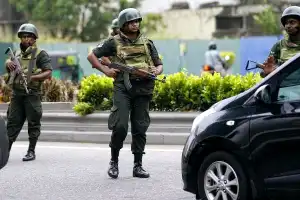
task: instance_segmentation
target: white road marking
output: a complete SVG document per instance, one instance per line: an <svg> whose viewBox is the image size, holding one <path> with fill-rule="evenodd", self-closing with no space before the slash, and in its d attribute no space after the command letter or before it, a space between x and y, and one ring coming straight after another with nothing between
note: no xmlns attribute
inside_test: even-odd
<svg viewBox="0 0 300 200"><path fill-rule="evenodd" d="M89 146L91 147L84 146L86 147L80 146L69 146L51 145L37 145L37 150L38 148L49 149L60 149L77 150L93 150L104 151L108 151L111 149L108 147L95 147ZM159 148L148 148L146 147L145 151L162 152L182 152L183 148L173 149L165 148L167 149ZM29 145L15 144L14 144L12 148L27 148L28 146ZM126 151L131 151L130 147L123 147L121 151L125 150Z"/></svg>

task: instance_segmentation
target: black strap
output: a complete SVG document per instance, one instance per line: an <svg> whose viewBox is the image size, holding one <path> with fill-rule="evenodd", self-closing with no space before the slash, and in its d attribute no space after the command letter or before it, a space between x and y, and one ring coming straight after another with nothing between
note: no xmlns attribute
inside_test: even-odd
<svg viewBox="0 0 300 200"><path fill-rule="evenodd" d="M37 48L34 48L31 53L31 57L28 68L27 77L27 81L29 81L34 67L36 63L36 58L35 58L37 50Z"/></svg>

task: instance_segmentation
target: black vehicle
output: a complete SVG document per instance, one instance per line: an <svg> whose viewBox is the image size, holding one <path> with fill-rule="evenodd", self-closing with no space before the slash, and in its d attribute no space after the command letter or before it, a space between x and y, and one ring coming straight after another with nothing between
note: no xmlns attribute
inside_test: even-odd
<svg viewBox="0 0 300 200"><path fill-rule="evenodd" d="M184 185L183 189L196 195L196 199L219 200L277 199L300 200L300 54L297 54L266 77L260 82L246 91L236 96L220 101L195 118L188 138L182 153L182 177Z"/></svg>
<svg viewBox="0 0 300 200"><path fill-rule="evenodd" d="M9 156L9 150L8 152L9 146L9 144L7 134L5 121L1 116L0 118L0 169L1 169L7 164Z"/></svg>

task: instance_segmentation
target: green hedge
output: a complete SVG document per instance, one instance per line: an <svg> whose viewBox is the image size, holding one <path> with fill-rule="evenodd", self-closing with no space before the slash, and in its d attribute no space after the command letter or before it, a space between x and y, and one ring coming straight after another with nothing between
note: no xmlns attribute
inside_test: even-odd
<svg viewBox="0 0 300 200"><path fill-rule="evenodd" d="M236 75L230 75L223 78L218 74L213 75L207 74L201 76L189 75L183 72L178 73L172 74L167 76L166 83L156 82L156 84L151 105L151 110L156 111L194 111L205 110L218 101L238 94L246 90L259 82L261 78L259 74L248 73L246 76ZM96 110L109 110L112 105L112 99L113 79L104 76L94 75L84 78L81 82L80 89L78 95L78 102L74 107L75 112L80 115L84 115L92 113Z"/></svg>

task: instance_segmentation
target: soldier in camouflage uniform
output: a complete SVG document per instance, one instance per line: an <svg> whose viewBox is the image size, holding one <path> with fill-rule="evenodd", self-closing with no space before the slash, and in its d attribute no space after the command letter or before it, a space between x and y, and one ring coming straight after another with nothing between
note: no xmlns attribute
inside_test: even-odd
<svg viewBox="0 0 300 200"><path fill-rule="evenodd" d="M115 37L113 36L118 35L119 31L118 19L117 18L113 20L111 26L112 31L109 37L109 38L111 37ZM108 60L113 61L113 57L103 57L98 60L101 61L101 59L110 59ZM98 46L102 44L101 42L99 45L98 43Z"/></svg>
<svg viewBox="0 0 300 200"><path fill-rule="evenodd" d="M114 36L118 34L119 32L118 19L117 18L112 21L111 30L112 28L111 36Z"/></svg>
<svg viewBox="0 0 300 200"><path fill-rule="evenodd" d="M118 17L120 30L119 34L107 40L101 45L97 47L88 55L88 59L93 67L103 72L106 76L114 78L113 101L113 106L108 121L108 127L112 132L110 145L111 149L111 159L108 171L108 175L113 178L117 178L119 174L118 162L119 152L127 135L129 116L130 114L132 139L131 150L134 155L133 177L147 178L151 175L142 168L142 155L143 157L146 141L146 132L150 124L149 109L149 104L151 100L155 83L151 80L140 78L124 72L121 72L115 69L111 69L106 66L100 65L98 59L104 56L113 58L114 62L117 62L147 70L156 75L162 74L163 66L153 42L141 34L139 28L142 17L138 10L131 8L127 8L119 13Z"/></svg>
<svg viewBox="0 0 300 200"><path fill-rule="evenodd" d="M281 22L284 27L286 32L284 39L281 40L276 43L272 48L270 54L268 58L264 63L263 71L260 76L264 77L266 76L270 73L277 67L275 66L279 66L291 58L295 55L300 52L300 7L296 6L291 6L287 8L286 8L283 13L281 18Z"/></svg>
<svg viewBox="0 0 300 200"><path fill-rule="evenodd" d="M22 70L26 78L29 71L29 74L27 82L29 94L27 94L21 80L22 74L17 75L10 86L12 89L12 95L10 103L7 121L7 131L9 139L9 152L11 149L12 145L16 140L21 130L26 119L27 119L28 123L29 147L27 153L23 159L23 161L30 161L35 159L35 150L36 144L40 135L42 111L41 94L41 87L44 80L51 77L52 71L51 60L49 56L45 51L38 48L36 42L38 38L38 33L36 27L32 24L22 24L18 31L18 36L21 40L20 47L20 51L15 53L21 63ZM9 73L15 70L16 66L14 62L9 59L6 62L6 68Z"/></svg>

